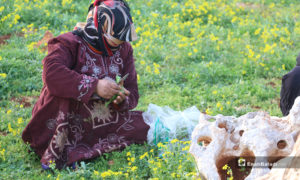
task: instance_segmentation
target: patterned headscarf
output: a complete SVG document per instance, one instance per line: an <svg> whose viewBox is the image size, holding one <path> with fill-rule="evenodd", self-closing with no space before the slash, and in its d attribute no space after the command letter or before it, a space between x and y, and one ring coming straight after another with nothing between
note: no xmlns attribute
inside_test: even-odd
<svg viewBox="0 0 300 180"><path fill-rule="evenodd" d="M122 1L106 0L96 0L89 8L89 13L87 18L87 22L84 28L77 28L73 33L80 36L97 50L102 52L106 55L112 56L113 54L112 52L118 48L112 47L106 42L105 38L110 39L116 39L122 41L133 41L137 39L137 37L130 13L130 10L127 4Z"/></svg>

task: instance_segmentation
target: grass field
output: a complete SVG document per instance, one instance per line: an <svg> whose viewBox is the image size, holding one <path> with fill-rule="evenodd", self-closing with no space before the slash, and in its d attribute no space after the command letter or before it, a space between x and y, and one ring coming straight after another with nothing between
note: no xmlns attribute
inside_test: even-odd
<svg viewBox="0 0 300 180"><path fill-rule="evenodd" d="M146 110L150 102L162 106L166 105L176 110L182 110L194 105L201 111L213 115L220 114L237 116L253 111L265 110L272 115L282 116L278 105L281 81L281 77L295 66L297 56L300 51L300 0L164 0L128 0L131 10L139 40L133 43L136 68L138 73L139 92L141 96L137 110ZM42 70L41 61L46 54L45 43L38 43L48 30L55 36L72 30L77 22L84 22L90 0L29 0L0 0L0 179L150 179L192 179L197 171L192 157L188 154L189 142L175 140L167 144L161 144L154 146L145 145L141 146L133 145L120 152L114 152L91 161L79 163L77 172L67 168L61 171L53 169L53 173L41 171L39 160L35 154L28 152L29 148L21 139L21 133L31 117L31 110L38 96L42 86L41 74Z"/></svg>

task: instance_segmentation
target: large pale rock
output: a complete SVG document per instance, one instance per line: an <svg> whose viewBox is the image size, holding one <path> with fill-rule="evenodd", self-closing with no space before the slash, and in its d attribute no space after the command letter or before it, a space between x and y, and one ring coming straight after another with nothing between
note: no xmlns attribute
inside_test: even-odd
<svg viewBox="0 0 300 180"><path fill-rule="evenodd" d="M267 174L262 177L256 179L259 180L270 180L268 179L277 180L299 180L300 178L300 140L299 136L300 136L299 134L298 137L293 149L292 153L287 157L282 159L277 162L279 164L283 164L287 165L283 168L282 167L278 168L272 168L272 170Z"/></svg>
<svg viewBox="0 0 300 180"><path fill-rule="evenodd" d="M220 179L225 179L229 177L226 170L221 169L227 163L231 169L234 179L244 179L249 180L258 178L269 173L273 163L279 162L279 160L292 154L294 145L300 130L300 96L295 101L294 105L288 116L282 118L271 116L265 112L251 112L239 117L218 115L216 116L211 116L204 114L200 114L199 123L195 128L192 134L192 139L190 152L194 157L197 163L198 169L202 178L215 180ZM243 157L243 159L239 161L239 157ZM242 163L245 162L246 166ZM280 168L275 169L280 170ZM299 146L300 149L300 141Z"/></svg>

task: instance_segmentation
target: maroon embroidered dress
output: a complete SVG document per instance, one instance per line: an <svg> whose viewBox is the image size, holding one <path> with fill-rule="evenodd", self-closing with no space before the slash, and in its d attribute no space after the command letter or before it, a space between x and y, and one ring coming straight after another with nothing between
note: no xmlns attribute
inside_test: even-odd
<svg viewBox="0 0 300 180"><path fill-rule="evenodd" d="M128 43L123 43L118 51L111 57L106 57L96 53L92 50L82 38L71 33L66 33L55 38L49 41L48 46L48 54L43 61L43 79L44 85L42 89L41 94L32 111L32 118L23 132L22 137L25 142L29 142L31 146L40 157L42 163L48 165L51 160L61 167L66 164L69 165L76 161L93 158L114 150L122 149L133 143L144 143L147 139L147 133L149 126L143 122L142 111L128 111L136 107L139 99L136 74L132 52L132 46ZM130 96L117 107L109 106L107 108L102 100L95 100L90 97L95 91L98 79L108 77L115 79L117 74L123 77L126 73L130 74L124 83L124 87L130 91Z"/></svg>

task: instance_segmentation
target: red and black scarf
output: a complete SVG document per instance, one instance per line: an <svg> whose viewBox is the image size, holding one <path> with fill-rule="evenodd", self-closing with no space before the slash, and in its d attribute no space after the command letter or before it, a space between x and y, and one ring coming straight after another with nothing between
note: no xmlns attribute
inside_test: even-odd
<svg viewBox="0 0 300 180"><path fill-rule="evenodd" d="M96 0L89 8L89 12L91 11L93 12L92 16L87 19L87 23L84 28L77 28L73 33L82 37L86 41L93 47L107 56L113 56L113 51L119 47L111 47L106 41L104 37L104 33L106 38L114 38L123 41L133 41L137 39L134 26L132 20L130 13L130 10L126 2L122 1L110 0Z"/></svg>

